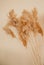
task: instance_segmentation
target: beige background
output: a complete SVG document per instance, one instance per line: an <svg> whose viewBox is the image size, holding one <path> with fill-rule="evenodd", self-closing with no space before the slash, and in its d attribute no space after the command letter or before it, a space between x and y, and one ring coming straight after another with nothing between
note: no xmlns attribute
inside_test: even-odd
<svg viewBox="0 0 44 65"><path fill-rule="evenodd" d="M5 33L2 28L7 22L7 20L8 12L12 9L14 9L17 15L19 16L21 13L23 9L25 9L29 11L31 11L35 6L37 8L38 12L38 14L40 21L41 26L44 32L44 0L0 0L0 65L2 64L3 65L34 65L33 63L35 62L35 65L37 65L36 63L38 62L34 60L32 47L31 47L30 43L32 43L33 46L36 46L36 41L31 41L31 38L28 44L28 48L26 49L22 44L18 38L16 39L14 39L10 36ZM42 39L41 35L40 35L36 37L37 41L38 44L39 42L40 46L39 50L41 58L41 61L44 65L44 36ZM14 28L11 29L14 31ZM32 36L32 38L33 38L33 37ZM33 45L33 43L34 43L34 44Z"/></svg>

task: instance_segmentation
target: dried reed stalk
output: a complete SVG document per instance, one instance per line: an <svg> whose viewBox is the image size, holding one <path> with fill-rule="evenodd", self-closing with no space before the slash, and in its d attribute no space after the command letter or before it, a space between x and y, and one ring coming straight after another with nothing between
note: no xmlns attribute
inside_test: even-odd
<svg viewBox="0 0 44 65"><path fill-rule="evenodd" d="M15 37L15 36L11 29L9 29L9 26L12 26L15 27L17 30L18 31L18 35L20 40L21 40L24 46L27 46L27 43L31 34L29 35L29 33L33 32L34 34L37 35L37 33L40 33L43 36L43 32L41 27L38 21L38 15L37 15L37 11L36 8L34 8L31 13L25 10L22 12L22 15L18 19L15 13L14 10L12 10L9 12L9 16L8 17L9 17L9 22L6 24L6 26L3 28L7 33L10 34L12 37ZM32 37L31 37L31 41L33 42L33 44L32 43L30 43L31 44L32 50L33 50L34 58L35 59L36 65L41 65L41 61L40 60L38 49L36 47L34 47L34 45L33 45L35 43L37 44L36 42L33 41ZM33 37L35 39L34 37ZM37 62L36 62L37 61Z"/></svg>

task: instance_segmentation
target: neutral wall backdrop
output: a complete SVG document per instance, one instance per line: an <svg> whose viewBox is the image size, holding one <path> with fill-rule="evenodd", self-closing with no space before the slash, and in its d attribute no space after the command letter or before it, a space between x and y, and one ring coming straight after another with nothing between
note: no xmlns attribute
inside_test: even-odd
<svg viewBox="0 0 44 65"><path fill-rule="evenodd" d="M38 12L38 16L40 20L40 24L44 32L44 0L0 0L0 65L34 65L33 63L35 62L35 64L36 65L38 65L36 63L38 62L36 61L35 61L33 56L33 51L30 44L31 42L33 46L37 43L32 41L30 42L29 40L28 47L29 48L25 48L22 44L18 38L16 39L11 38L11 36L9 36L4 32L2 28L8 21L6 20L8 20L7 15L8 17L8 12L12 9L14 9L16 13L18 16L21 15L22 10L25 9L29 11L31 11L35 6L37 8ZM40 44L40 51L39 49L40 52L41 60L44 65L44 36L42 39L41 35L37 36L36 39L37 39L39 44ZM14 31L14 28L11 29ZM34 43L34 44L33 45L33 43Z"/></svg>

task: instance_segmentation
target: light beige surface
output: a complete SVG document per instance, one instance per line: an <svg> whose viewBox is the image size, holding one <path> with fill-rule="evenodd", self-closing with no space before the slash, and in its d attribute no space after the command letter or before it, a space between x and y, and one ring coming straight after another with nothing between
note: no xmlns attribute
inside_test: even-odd
<svg viewBox="0 0 44 65"><path fill-rule="evenodd" d="M11 38L11 36L9 36L3 31L2 27L7 23L7 19L8 13L11 9L14 9L16 13L17 15L18 13L18 17L19 16L23 9L28 9L26 10L31 11L31 8L32 10L35 6L38 10L38 13L40 21L41 26L42 26L44 32L44 0L0 0L0 64L5 65L35 65L33 64L38 65L40 65L40 62L36 60L36 56L35 58L33 51L32 46L35 48L37 48L39 49L39 53L41 60L41 61L44 65L44 36L42 39L41 35L39 35L34 39L33 35L32 38L30 38L28 45L28 47L26 48L24 47L18 38L16 39ZM40 43L38 45L40 46L37 47L37 44L36 43ZM36 39L38 41L33 41ZM14 31L14 28L11 29ZM35 53L37 53L36 50Z"/></svg>

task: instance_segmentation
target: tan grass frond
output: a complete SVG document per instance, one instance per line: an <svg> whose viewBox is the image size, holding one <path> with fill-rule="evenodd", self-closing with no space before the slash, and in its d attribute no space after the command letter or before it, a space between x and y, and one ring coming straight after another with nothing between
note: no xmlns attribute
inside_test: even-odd
<svg viewBox="0 0 44 65"><path fill-rule="evenodd" d="M31 33L31 30L34 34L39 33L42 35L43 35L43 32L41 27L38 22L38 16L36 8L35 8L31 11L33 12L28 12L27 10L23 10L22 14L18 19L17 17L14 11L15 10L11 10L9 13L9 17L8 15L9 19L9 22L7 24L7 28L4 28L4 30L8 31L6 32L12 35L13 38L14 36L13 32L9 29L9 26L12 26L16 28L18 32L18 35L20 39L23 43L24 46L26 46L28 41L30 31Z"/></svg>

